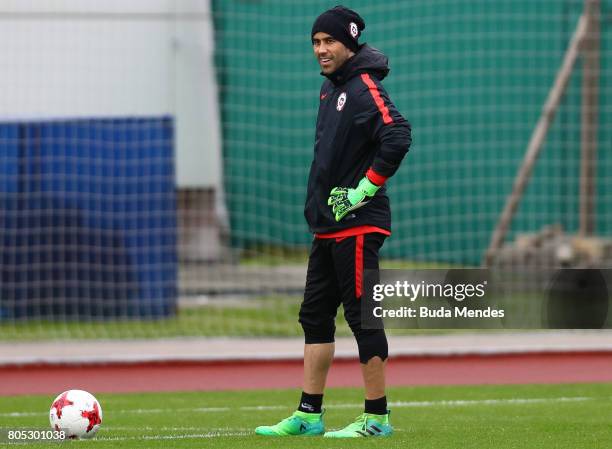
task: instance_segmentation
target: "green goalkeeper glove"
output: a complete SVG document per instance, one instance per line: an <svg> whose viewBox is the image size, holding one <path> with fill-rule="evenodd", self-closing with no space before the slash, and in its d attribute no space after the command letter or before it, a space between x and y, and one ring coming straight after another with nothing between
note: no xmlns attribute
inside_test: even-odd
<svg viewBox="0 0 612 449"><path fill-rule="evenodd" d="M365 205L376 193L380 187L374 184L367 177L363 177L356 188L340 187L336 187L331 190L327 205L332 206L332 212L334 213L336 221L340 221L349 213Z"/></svg>

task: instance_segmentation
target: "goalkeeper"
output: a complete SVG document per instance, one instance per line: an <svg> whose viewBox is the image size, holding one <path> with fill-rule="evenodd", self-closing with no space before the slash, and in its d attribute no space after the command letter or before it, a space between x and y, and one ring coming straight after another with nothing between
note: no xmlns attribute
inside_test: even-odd
<svg viewBox="0 0 612 449"><path fill-rule="evenodd" d="M356 339L365 387L365 408L363 414L342 430L324 433L324 437L359 437L384 436L392 434L385 392L385 366L388 354L387 337L383 329L362 329L360 303L364 269L378 270L379 251L386 237L391 234L390 207L384 184L397 170L411 143L411 128L390 100L381 82L389 72L387 56L366 44L359 44L358 39L365 26L363 19L355 12L341 5L322 13L313 24L311 35L314 53L325 79L321 88L313 160L308 181L305 217L315 237L310 252L305 292L298 319L305 333L303 390L298 409L292 416L273 426L259 426L255 432L261 435L319 435L325 432L322 417L322 402L327 375L334 355L335 318L339 304L343 304L345 317Z"/></svg>

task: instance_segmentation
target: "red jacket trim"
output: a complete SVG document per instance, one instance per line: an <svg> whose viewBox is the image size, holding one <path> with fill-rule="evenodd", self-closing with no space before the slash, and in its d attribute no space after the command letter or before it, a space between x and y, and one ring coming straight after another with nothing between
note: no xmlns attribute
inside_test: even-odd
<svg viewBox="0 0 612 449"><path fill-rule="evenodd" d="M385 125L394 122L390 115L388 107L384 103L377 86L367 73L361 74L361 78L368 88L370 93L373 97L374 101L382 115L383 121Z"/></svg>

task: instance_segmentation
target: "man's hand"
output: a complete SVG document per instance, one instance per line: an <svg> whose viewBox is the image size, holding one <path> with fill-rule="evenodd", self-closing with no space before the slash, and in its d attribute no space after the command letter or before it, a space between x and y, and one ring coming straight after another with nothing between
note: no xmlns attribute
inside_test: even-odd
<svg viewBox="0 0 612 449"><path fill-rule="evenodd" d="M367 177L363 177L356 188L340 187L336 187L331 190L327 205L332 206L332 212L334 213L336 221L342 220L348 213L365 205L376 193L380 187L374 184Z"/></svg>

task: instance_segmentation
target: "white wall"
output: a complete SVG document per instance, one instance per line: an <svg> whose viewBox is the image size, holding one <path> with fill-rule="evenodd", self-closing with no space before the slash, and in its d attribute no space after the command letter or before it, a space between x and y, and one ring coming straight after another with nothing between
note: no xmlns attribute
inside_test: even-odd
<svg viewBox="0 0 612 449"><path fill-rule="evenodd" d="M176 164L179 186L219 186L221 174L219 121L212 55L212 22L208 0L1 0L0 6L0 119L43 118L172 115L176 120Z"/></svg>
<svg viewBox="0 0 612 449"><path fill-rule="evenodd" d="M177 124L177 141L178 149L177 174L181 185L192 186L211 185L220 187L222 170L221 159L221 142L218 97L213 60L214 42L212 16L209 5L209 0L185 0L175 2L177 6L177 14L180 19L175 22L175 102L178 119ZM193 12L199 12L198 16L194 17ZM201 183L206 180L210 181L206 184Z"/></svg>

